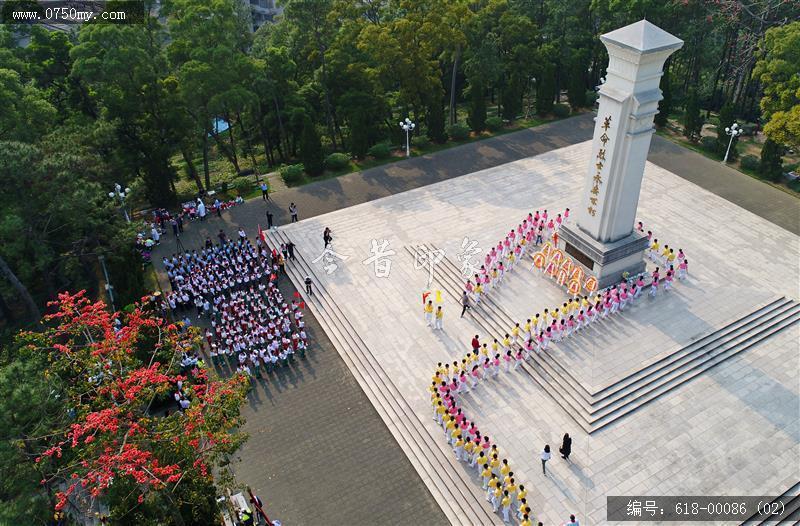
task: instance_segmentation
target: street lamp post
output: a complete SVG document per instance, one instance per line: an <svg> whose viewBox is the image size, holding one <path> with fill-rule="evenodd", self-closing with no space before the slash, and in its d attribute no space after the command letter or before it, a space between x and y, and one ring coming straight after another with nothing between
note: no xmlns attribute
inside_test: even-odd
<svg viewBox="0 0 800 526"><path fill-rule="evenodd" d="M743 130L739 128L738 124L734 122L730 127L725 127L725 132L730 138L728 146L723 160L723 164L727 162L732 144L733 139L741 134Z"/></svg>
<svg viewBox="0 0 800 526"><path fill-rule="evenodd" d="M124 214L126 220L129 224L131 221L129 215L125 206L125 199L130 195L131 189L127 187L123 189L120 184L116 183L115 186L114 191L108 193L110 198L118 200L121 208Z"/></svg>
<svg viewBox="0 0 800 526"><path fill-rule="evenodd" d="M109 296L111 306L114 313L115 311L114 295L113 293L114 287L111 285L107 271L105 263L105 257L99 254L98 259L101 265L105 279L105 285L104 287L107 292Z"/></svg>
<svg viewBox="0 0 800 526"><path fill-rule="evenodd" d="M406 156L410 158L410 131L415 128L415 123L410 120L409 118L405 118L405 120L399 123L400 127L406 132Z"/></svg>

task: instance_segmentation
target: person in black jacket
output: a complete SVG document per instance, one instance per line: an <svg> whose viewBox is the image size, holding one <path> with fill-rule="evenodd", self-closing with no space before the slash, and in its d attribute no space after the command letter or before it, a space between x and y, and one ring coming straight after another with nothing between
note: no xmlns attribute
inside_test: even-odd
<svg viewBox="0 0 800 526"><path fill-rule="evenodd" d="M563 459L568 459L571 452L571 448L572 440L568 433L565 433L563 439L562 444L559 450Z"/></svg>

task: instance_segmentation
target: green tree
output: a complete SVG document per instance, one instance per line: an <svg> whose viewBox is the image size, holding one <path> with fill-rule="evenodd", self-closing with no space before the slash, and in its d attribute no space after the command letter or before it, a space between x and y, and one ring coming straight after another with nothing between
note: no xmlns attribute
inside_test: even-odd
<svg viewBox="0 0 800 526"><path fill-rule="evenodd" d="M662 91L662 99L659 103L658 108L658 112L654 119L655 125L659 127L667 126L669 115L672 109L672 94L670 85L669 70L668 66L665 70L660 82L660 88Z"/></svg>
<svg viewBox="0 0 800 526"><path fill-rule="evenodd" d="M470 102L468 119L468 123L471 129L477 133L479 133L485 129L487 114L485 98L485 89L481 79L478 76L474 81L470 82L469 89L469 98Z"/></svg>
<svg viewBox="0 0 800 526"><path fill-rule="evenodd" d="M314 176L320 175L324 170L324 154L319 135L313 122L310 118L306 118L303 126L302 139L300 147L300 153L304 169L309 175Z"/></svg>
<svg viewBox="0 0 800 526"><path fill-rule="evenodd" d="M555 67L551 62L545 61L541 63L536 76L536 110L538 115L546 115L551 113L554 104L555 82L554 77Z"/></svg>
<svg viewBox="0 0 800 526"><path fill-rule="evenodd" d="M51 433L56 426L67 421L62 401L63 387L57 378L47 378L42 374L48 364L42 356L29 356L22 359L15 345L9 343L0 357L0 524L45 524L51 518L52 496L47 488L41 485L48 467L34 463L43 443L36 438Z"/></svg>
<svg viewBox="0 0 800 526"><path fill-rule="evenodd" d="M770 29L766 32L762 53L753 71L753 76L760 81L763 91L760 105L764 118L768 120L763 131L777 143L790 145L800 149L800 73L800 21L795 21L784 26Z"/></svg>
<svg viewBox="0 0 800 526"><path fill-rule="evenodd" d="M586 106L586 85L584 77L586 66L586 60L582 53L574 53L569 63L569 69L570 73L567 82L567 94L570 104L573 109L581 108Z"/></svg>
<svg viewBox="0 0 800 526"><path fill-rule="evenodd" d="M56 110L41 91L35 87L24 83L20 74L13 70L0 68L0 140L13 140L31 142L42 137L52 126L56 118Z"/></svg>
<svg viewBox="0 0 800 526"><path fill-rule="evenodd" d="M426 120L427 128L427 135L430 140L437 143L444 143L447 139L445 128L445 116L441 98L434 96L431 101L427 109L427 116Z"/></svg>
<svg viewBox="0 0 800 526"><path fill-rule="evenodd" d="M783 175L783 165L782 156L784 152L784 148L779 144L768 137L764 143L761 152L761 161L759 167L759 173L764 177L774 181L779 181Z"/></svg>
<svg viewBox="0 0 800 526"><path fill-rule="evenodd" d="M684 111L683 125L684 129L684 136L688 138L690 141L695 142L699 139L703 124L696 92L692 89L689 93L686 99Z"/></svg>
<svg viewBox="0 0 800 526"><path fill-rule="evenodd" d="M175 196L173 184L175 171L170 159L185 132L182 106L176 82L170 81L167 62L162 49L166 36L157 19L150 17L141 24L120 25L106 24L88 24L83 26L79 34L79 43L70 51L74 62L71 75L87 84L91 88L93 97L103 109L103 116L113 127L123 166L118 167L123 173L140 175L144 181L147 197L152 204L161 206L173 204Z"/></svg>

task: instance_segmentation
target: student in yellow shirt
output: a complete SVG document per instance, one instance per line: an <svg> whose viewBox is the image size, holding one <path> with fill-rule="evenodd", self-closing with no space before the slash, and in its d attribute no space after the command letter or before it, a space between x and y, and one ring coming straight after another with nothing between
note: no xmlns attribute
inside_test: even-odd
<svg viewBox="0 0 800 526"><path fill-rule="evenodd" d="M488 485L493 476L491 469L488 464L485 464L483 468L480 473L483 480L483 484L482 485L483 489L488 489Z"/></svg>
<svg viewBox="0 0 800 526"><path fill-rule="evenodd" d="M528 515L523 515L522 519L519 524L519 526L532 526L531 520L529 519Z"/></svg>
<svg viewBox="0 0 800 526"><path fill-rule="evenodd" d="M452 431L452 430L456 428L456 425L455 418L451 416L452 417L448 417L448 419L445 425L445 433L449 438Z"/></svg>
<svg viewBox="0 0 800 526"><path fill-rule="evenodd" d="M660 246L657 239L654 239L654 240L650 247L650 251L649 256L652 261L655 262L658 256Z"/></svg>
<svg viewBox="0 0 800 526"><path fill-rule="evenodd" d="M489 459L484 455L483 451L479 451L477 456L475 460L475 464L479 467L478 468L479 473L484 467L484 466L488 467ZM480 449L479 448L479 444L476 443L476 450Z"/></svg>
<svg viewBox="0 0 800 526"><path fill-rule="evenodd" d="M496 514L500 506L503 495L502 487L498 485L494 491L492 495L492 501L493 510Z"/></svg>
<svg viewBox="0 0 800 526"><path fill-rule="evenodd" d="M448 441L449 443L454 445L457 440L457 437L460 436L460 430L456 423L456 427L450 432L450 436Z"/></svg>
<svg viewBox="0 0 800 526"><path fill-rule="evenodd" d="M442 425L444 416L446 412L446 408L440 399L437 403L434 413L434 417L438 424Z"/></svg>
<svg viewBox="0 0 800 526"><path fill-rule="evenodd" d="M520 332L521 331L519 322L518 324L517 322L514 327L512 329L511 334L513 338L513 342L516 344L519 340Z"/></svg>
<svg viewBox="0 0 800 526"><path fill-rule="evenodd" d="M527 490L525 490L524 485L520 484L517 496L517 499L521 501L526 498L527 494Z"/></svg>
<svg viewBox="0 0 800 526"><path fill-rule="evenodd" d="M496 489L500 486L500 482L497 478L495 474L492 474L488 482L487 487L487 493L486 500L491 502L494 493Z"/></svg>
<svg viewBox="0 0 800 526"><path fill-rule="evenodd" d="M463 459L464 447L464 442L460 431L455 437L454 450L457 460L461 461Z"/></svg>
<svg viewBox="0 0 800 526"><path fill-rule="evenodd" d="M438 330L442 330L443 328L443 311L441 306L438 306L436 310L435 317L435 324L434 329Z"/></svg>
<svg viewBox="0 0 800 526"><path fill-rule="evenodd" d="M663 249L661 253L661 262L665 264L669 255L670 250L668 245L665 244Z"/></svg>
<svg viewBox="0 0 800 526"><path fill-rule="evenodd" d="M502 465L500 468L500 474L504 477L508 476L511 470L510 466L507 459L503 459L502 461Z"/></svg>
<svg viewBox="0 0 800 526"><path fill-rule="evenodd" d="M524 498L521 498L518 510L518 518L522 518L526 516L530 517L531 513L531 509Z"/></svg>
<svg viewBox="0 0 800 526"><path fill-rule="evenodd" d="M504 523L509 523L510 519L509 515L511 507L511 498L507 490L503 492L503 496L501 502L501 507L503 515L503 519Z"/></svg>
<svg viewBox="0 0 800 526"><path fill-rule="evenodd" d="M508 484L506 485L505 486L505 490L510 494L508 495L512 498L512 502L515 499L517 491L517 487L516 485L513 477L511 477Z"/></svg>
<svg viewBox="0 0 800 526"><path fill-rule="evenodd" d="M505 338L504 336L502 343L503 347L503 353L508 352L506 351L510 350L511 344L511 339L509 334L505 334Z"/></svg>
<svg viewBox="0 0 800 526"><path fill-rule="evenodd" d="M464 460L468 462L471 467L474 461L474 453L475 445L471 437L467 437L464 446Z"/></svg>
<svg viewBox="0 0 800 526"><path fill-rule="evenodd" d="M493 472L493 473L497 473L500 467L500 461L497 456L496 454L493 454L489 463L490 466Z"/></svg>
<svg viewBox="0 0 800 526"><path fill-rule="evenodd" d="M426 326L432 326L433 320L433 310L434 312L432 300L429 300L427 304L424 307L424 311L426 323Z"/></svg>

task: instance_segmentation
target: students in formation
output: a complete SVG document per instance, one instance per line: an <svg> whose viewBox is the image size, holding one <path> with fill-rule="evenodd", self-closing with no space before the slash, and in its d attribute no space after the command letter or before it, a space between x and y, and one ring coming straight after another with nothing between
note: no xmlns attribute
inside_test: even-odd
<svg viewBox="0 0 800 526"><path fill-rule="evenodd" d="M165 295L164 305L176 319L189 318L186 312L196 307L196 317L210 319L210 328L205 332L211 358L215 366L223 366L227 362L231 369L261 378L261 370L271 372L274 367L288 364L296 354L303 356L308 346L301 304L296 301L286 302L276 284L277 276L285 263L284 256L276 249L270 250L258 239L255 244L251 243L243 230L239 230L236 242L220 235L220 243L163 259L172 290Z"/></svg>
<svg viewBox="0 0 800 526"><path fill-rule="evenodd" d="M561 341L597 322L622 312L638 301L646 285L644 273L624 280L618 284L584 297L576 296L556 308L543 310L527 319L523 326L518 323L499 342L496 338L489 344L480 342L479 336L475 334L470 343L471 349L461 361L454 361L452 365L439 363L429 387L434 419L443 429L457 459L475 468L475 472L494 511L502 514L504 522L509 522L512 511L521 524L532 525L534 515L526 499L527 493L523 485L516 485L508 459L502 458L498 446L487 436L481 434L475 423L468 420L455 397L476 388L483 382L498 376L501 366L506 373L514 371L534 354L545 352L551 340ZM663 277L658 267L649 275L650 295L656 295L659 284L663 283L665 293L673 285L673 277L685 278L688 262L682 250L659 252L656 256L678 264L677 273L672 263ZM559 450L563 458L569 458L572 439L566 434ZM543 472L546 476L546 462L552 457L548 444L540 454ZM430 300L425 307L426 319L434 311ZM504 248L503 243L491 250L499 254ZM539 215L538 221L546 221L546 211ZM561 220L562 225L568 216L565 212ZM482 283L479 274L475 283Z"/></svg>
<svg viewBox="0 0 800 526"><path fill-rule="evenodd" d="M475 305L479 304L482 298L502 282L506 273L511 271L533 247L541 245L545 237L549 239L557 234L558 229L570 219L568 207L564 212L548 219L548 211L530 213L526 217L487 253L479 270L472 278L467 280L464 289L464 293Z"/></svg>

